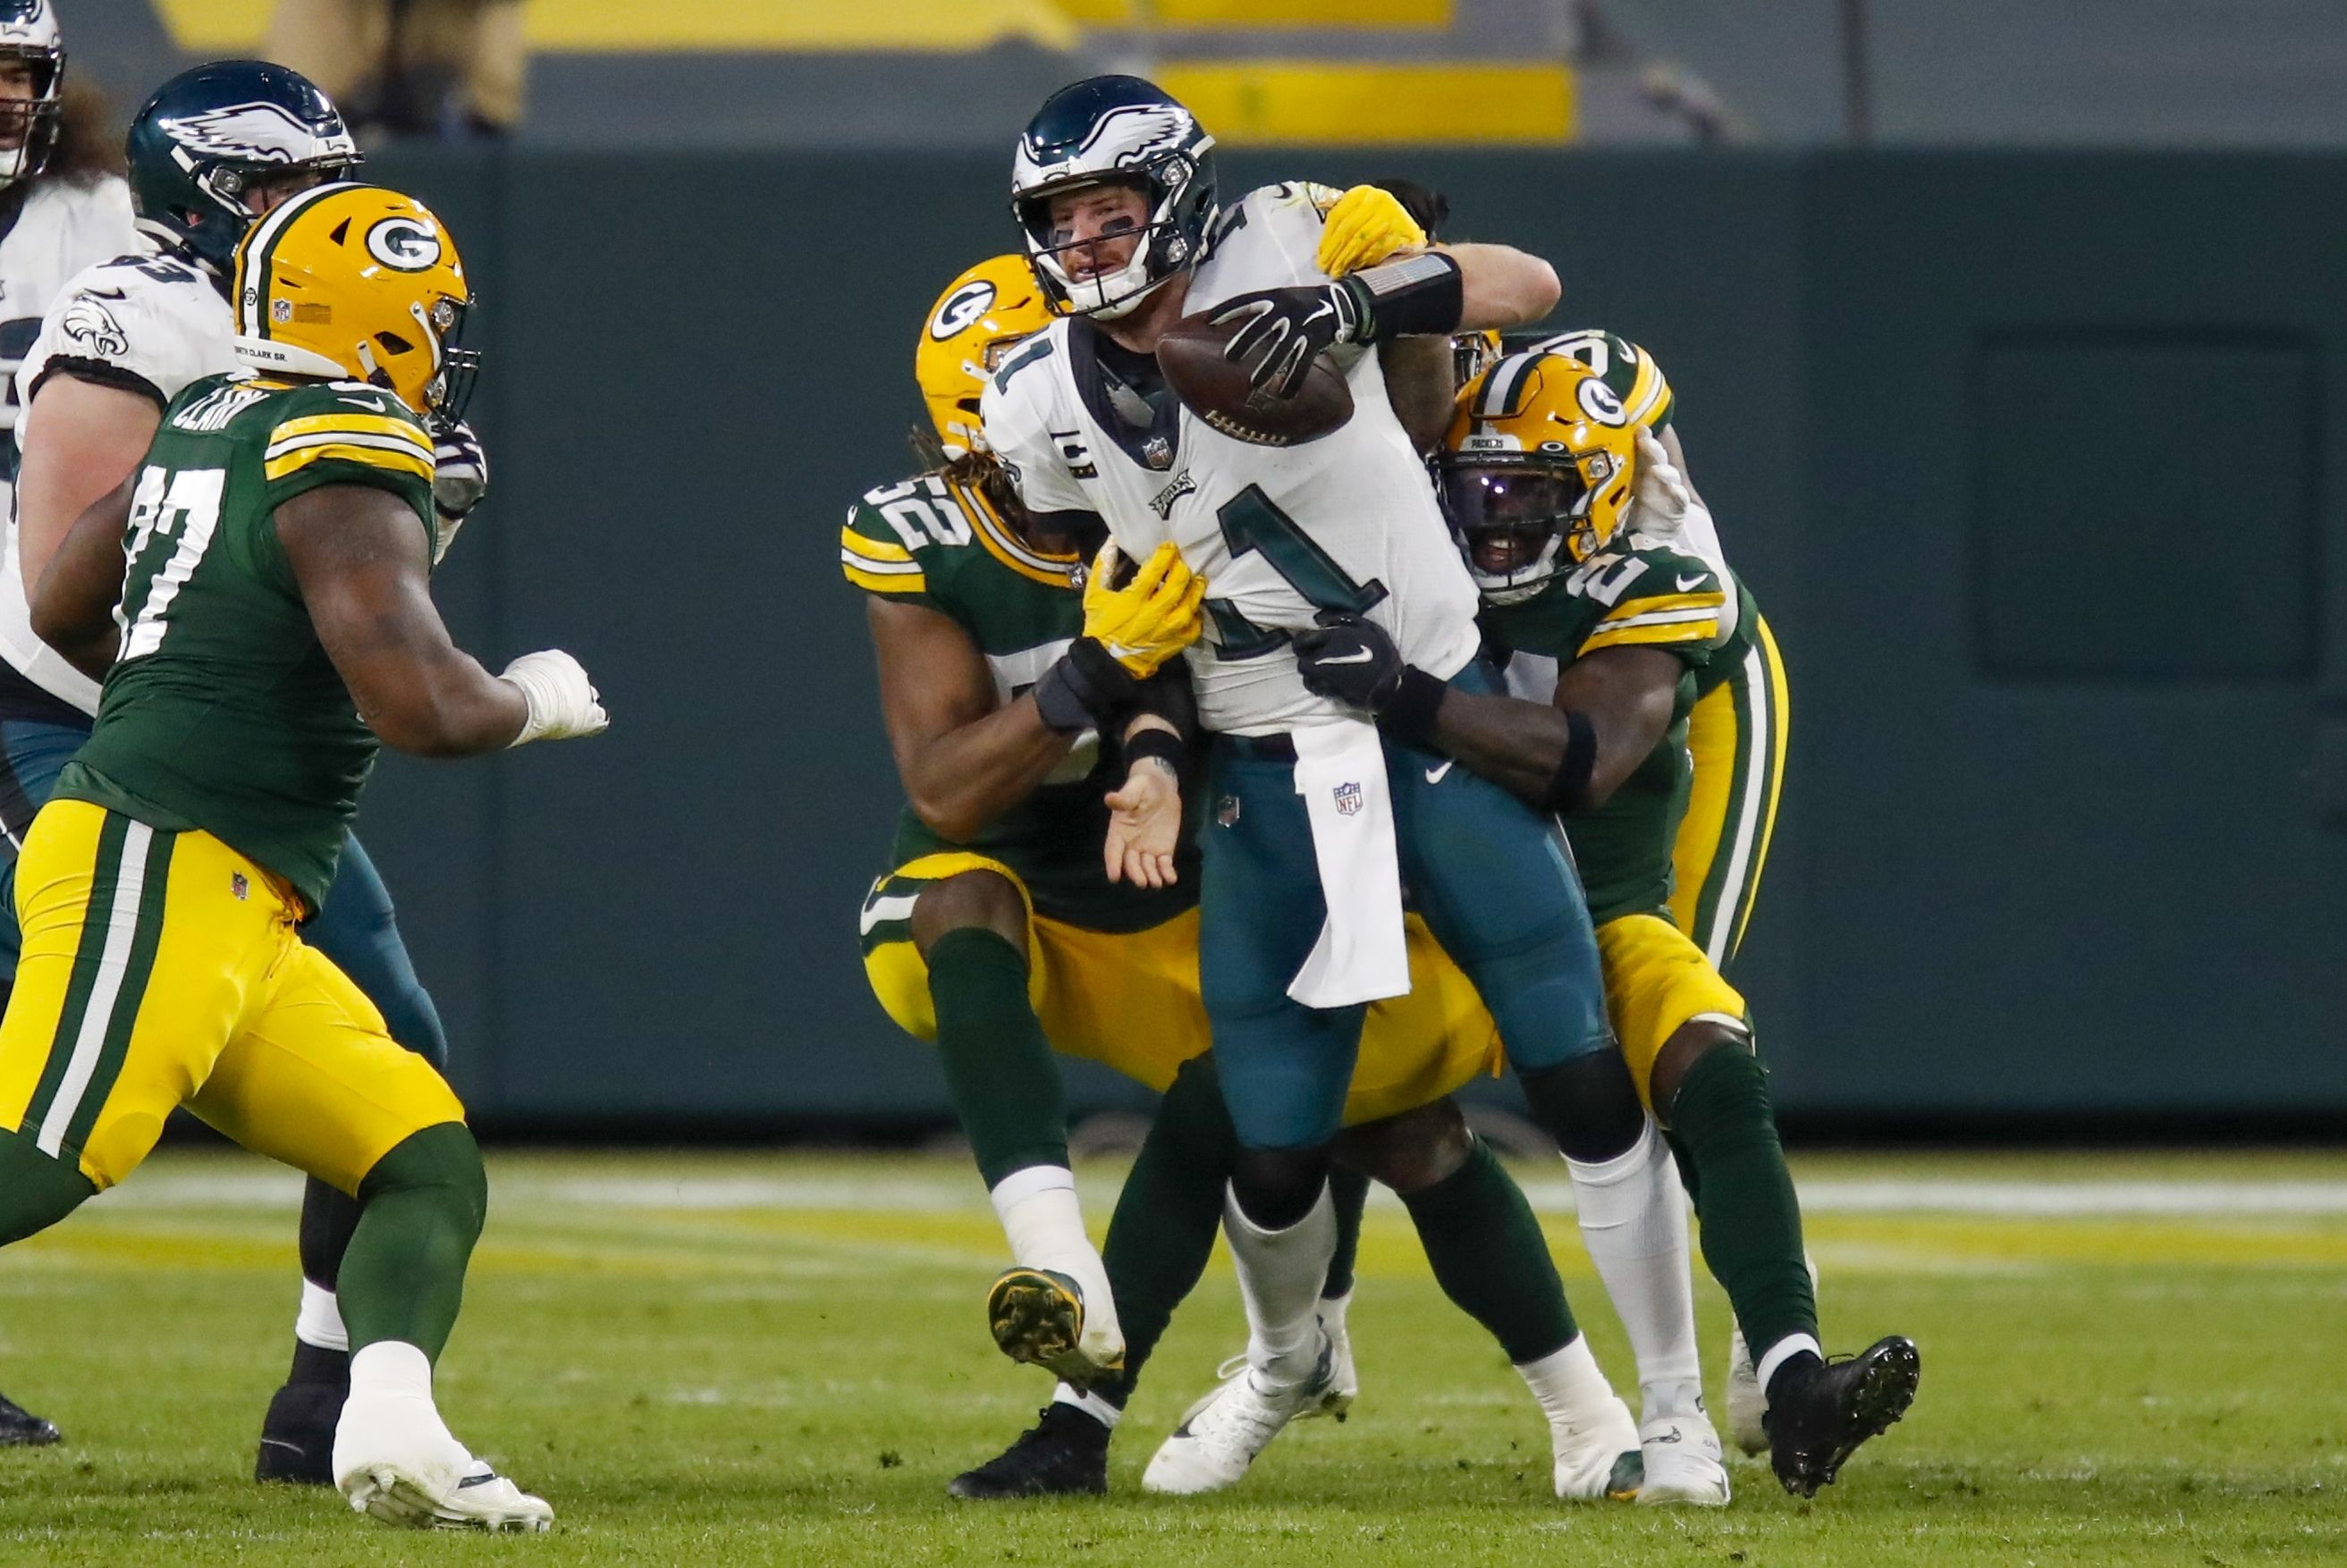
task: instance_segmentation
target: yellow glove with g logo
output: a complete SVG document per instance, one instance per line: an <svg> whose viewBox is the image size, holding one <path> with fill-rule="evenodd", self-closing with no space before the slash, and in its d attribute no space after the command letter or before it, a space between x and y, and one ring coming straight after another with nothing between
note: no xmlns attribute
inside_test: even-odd
<svg viewBox="0 0 2347 1568"><path fill-rule="evenodd" d="M1206 584L1189 569L1172 542L1160 545L1125 587L1111 587L1113 573L1122 558L1113 541L1104 544L1092 564L1083 594L1084 636L1097 641L1130 675L1144 680L1200 636L1204 628L1202 608Z"/></svg>
<svg viewBox="0 0 2347 1568"><path fill-rule="evenodd" d="M1333 279L1380 263L1398 251L1420 249L1429 243L1426 232L1392 193L1374 185L1358 185L1346 190L1326 215L1324 232L1315 258L1321 271Z"/></svg>

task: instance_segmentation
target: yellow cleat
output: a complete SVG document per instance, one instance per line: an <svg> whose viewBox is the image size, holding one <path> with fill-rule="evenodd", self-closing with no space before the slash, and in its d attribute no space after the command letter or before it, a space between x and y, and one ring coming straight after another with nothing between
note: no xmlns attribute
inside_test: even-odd
<svg viewBox="0 0 2347 1568"><path fill-rule="evenodd" d="M989 1289L987 1304L988 1322L998 1347L1013 1360L1043 1368L1071 1387L1083 1389L1124 1368L1124 1354L1121 1339L1104 1359L1083 1350L1085 1307L1081 1287L1074 1278L1054 1270L1014 1266L1002 1274Z"/></svg>

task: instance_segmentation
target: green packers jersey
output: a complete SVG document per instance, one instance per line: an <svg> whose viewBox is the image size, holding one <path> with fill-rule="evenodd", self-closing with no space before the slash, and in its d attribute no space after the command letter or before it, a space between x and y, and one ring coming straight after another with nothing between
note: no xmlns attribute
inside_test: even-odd
<svg viewBox="0 0 2347 1568"><path fill-rule="evenodd" d="M1616 334L1598 328L1574 331L1538 341L1536 349L1577 360L1605 383L1619 401L1627 424L1644 425L1658 433L1671 426L1676 416L1675 395L1658 364L1639 346Z"/></svg>
<svg viewBox="0 0 2347 1568"><path fill-rule="evenodd" d="M841 539L841 568L851 584L892 601L919 605L947 615L967 631L986 659L999 702L1007 703L1034 685L1083 629L1078 559L1040 553L1020 538L977 490L931 474L871 491L851 508ZM1121 933L1155 926L1195 903L1198 874L1194 834L1185 832L1178 880L1171 889L1145 890L1107 881L1102 858L1109 815L1102 798L1122 780L1092 732L1084 732L1066 760L1034 794L963 842L947 841L907 807L900 815L892 855L898 866L921 856L958 851L982 855L1009 866L1025 882L1039 914L1092 929Z"/></svg>
<svg viewBox="0 0 2347 1568"><path fill-rule="evenodd" d="M1581 657L1615 647L1655 647L1683 660L1670 726L1654 749L1602 806L1567 817L1564 823L1594 918L1601 923L1625 914L1662 911L1672 892L1672 850L1692 783L1686 724L1702 678L1715 666L1733 668L1744 632L1722 633L1729 587L1703 560L1634 534L1615 539L1573 572L1561 575L1535 597L1518 604L1484 607L1481 620L1491 644L1506 656L1504 671L1511 695L1544 703L1553 701L1559 669Z"/></svg>
<svg viewBox="0 0 2347 1568"><path fill-rule="evenodd" d="M358 484L387 489L410 506L430 543L433 441L396 398L358 383L292 384L220 375L190 384L169 405L137 477L125 547L128 567L117 618L123 636L90 739L61 774L56 794L92 802L165 830L203 829L291 884L313 911L322 907L378 746L318 638L274 525L277 507L320 486Z"/></svg>

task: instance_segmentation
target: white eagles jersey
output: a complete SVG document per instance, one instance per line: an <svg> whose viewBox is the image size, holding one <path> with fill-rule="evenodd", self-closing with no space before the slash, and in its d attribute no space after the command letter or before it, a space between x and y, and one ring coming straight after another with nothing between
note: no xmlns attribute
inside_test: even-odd
<svg viewBox="0 0 2347 1568"><path fill-rule="evenodd" d="M986 435L1030 511L1096 511L1124 554L1139 561L1169 538L1207 583L1209 631L1188 653L1204 725L1214 732L1266 736L1358 713L1305 690L1286 633L1310 627L1323 610L1359 610L1390 632L1407 661L1443 679L1475 657L1477 594L1442 516L1426 467L1391 410L1376 351L1337 350L1356 405L1352 417L1335 433L1285 449L1245 443L1214 430L1168 395L1146 428L1118 415L1097 362L1097 331L1086 318L1070 317L1013 348L987 387L981 409ZM1256 289L1328 282L1314 260L1323 229L1322 188L1285 183L1259 189L1218 215L1207 259L1191 273L1184 310L1193 314Z"/></svg>
<svg viewBox="0 0 2347 1568"><path fill-rule="evenodd" d="M0 430L13 430L21 409L13 378L55 301L71 278L94 263L141 248L143 242L135 231L127 183L112 177L87 186L44 177L33 182L15 222L0 237L0 375L10 379L4 405L0 403ZM11 443L0 442L0 465L13 482L17 448Z"/></svg>
<svg viewBox="0 0 2347 1568"><path fill-rule="evenodd" d="M160 409L194 380L236 369L233 313L210 276L190 263L142 248L81 271L57 293L15 373L12 401L17 410L12 459L23 449L33 424L33 402L45 378L62 373L152 396ZM19 557L16 522L12 503L0 559L0 659L47 692L90 714L97 712L99 687L33 635Z"/></svg>

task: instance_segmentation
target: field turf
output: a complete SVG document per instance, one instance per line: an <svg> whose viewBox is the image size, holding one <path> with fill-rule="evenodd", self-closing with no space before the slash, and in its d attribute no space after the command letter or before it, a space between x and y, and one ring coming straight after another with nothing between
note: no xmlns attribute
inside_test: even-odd
<svg viewBox="0 0 2347 1568"><path fill-rule="evenodd" d="M1137 1481L1153 1446L1242 1338L1235 1291L1221 1258L1159 1355L1115 1449L1112 1501L957 1505L943 1483L1021 1430L1047 1392L1043 1376L1002 1362L984 1335L979 1304L1000 1244L974 1173L949 1159L530 1153L493 1157L493 1213L438 1389L455 1430L558 1509L552 1535L499 1540L406 1534L350 1515L333 1495L249 1482L258 1417L282 1370L295 1292L293 1179L231 1152L163 1154L125 1188L0 1261L0 1388L65 1427L63 1446L0 1452L0 1563L1321 1563L1992 1564L2342 1563L2347 1542L2347 1157L2318 1154L1842 1157L1799 1160L1832 1341L1846 1349L1892 1329L1912 1334L1926 1358L1918 1407L1813 1503L1788 1500L1757 1462L1738 1461L1735 1504L1717 1513L1559 1505L1549 1493L1544 1430L1501 1356L1438 1293L1397 1206L1371 1209L1354 1318L1365 1391L1352 1419L1291 1428L1235 1492L1208 1501L1143 1498ZM1602 1362L1626 1387L1628 1356L1580 1251L1556 1167L1525 1168ZM1716 1400L1726 1317L1708 1281L1698 1295ZM1116 1168L1084 1173L1092 1212L1104 1220Z"/></svg>

